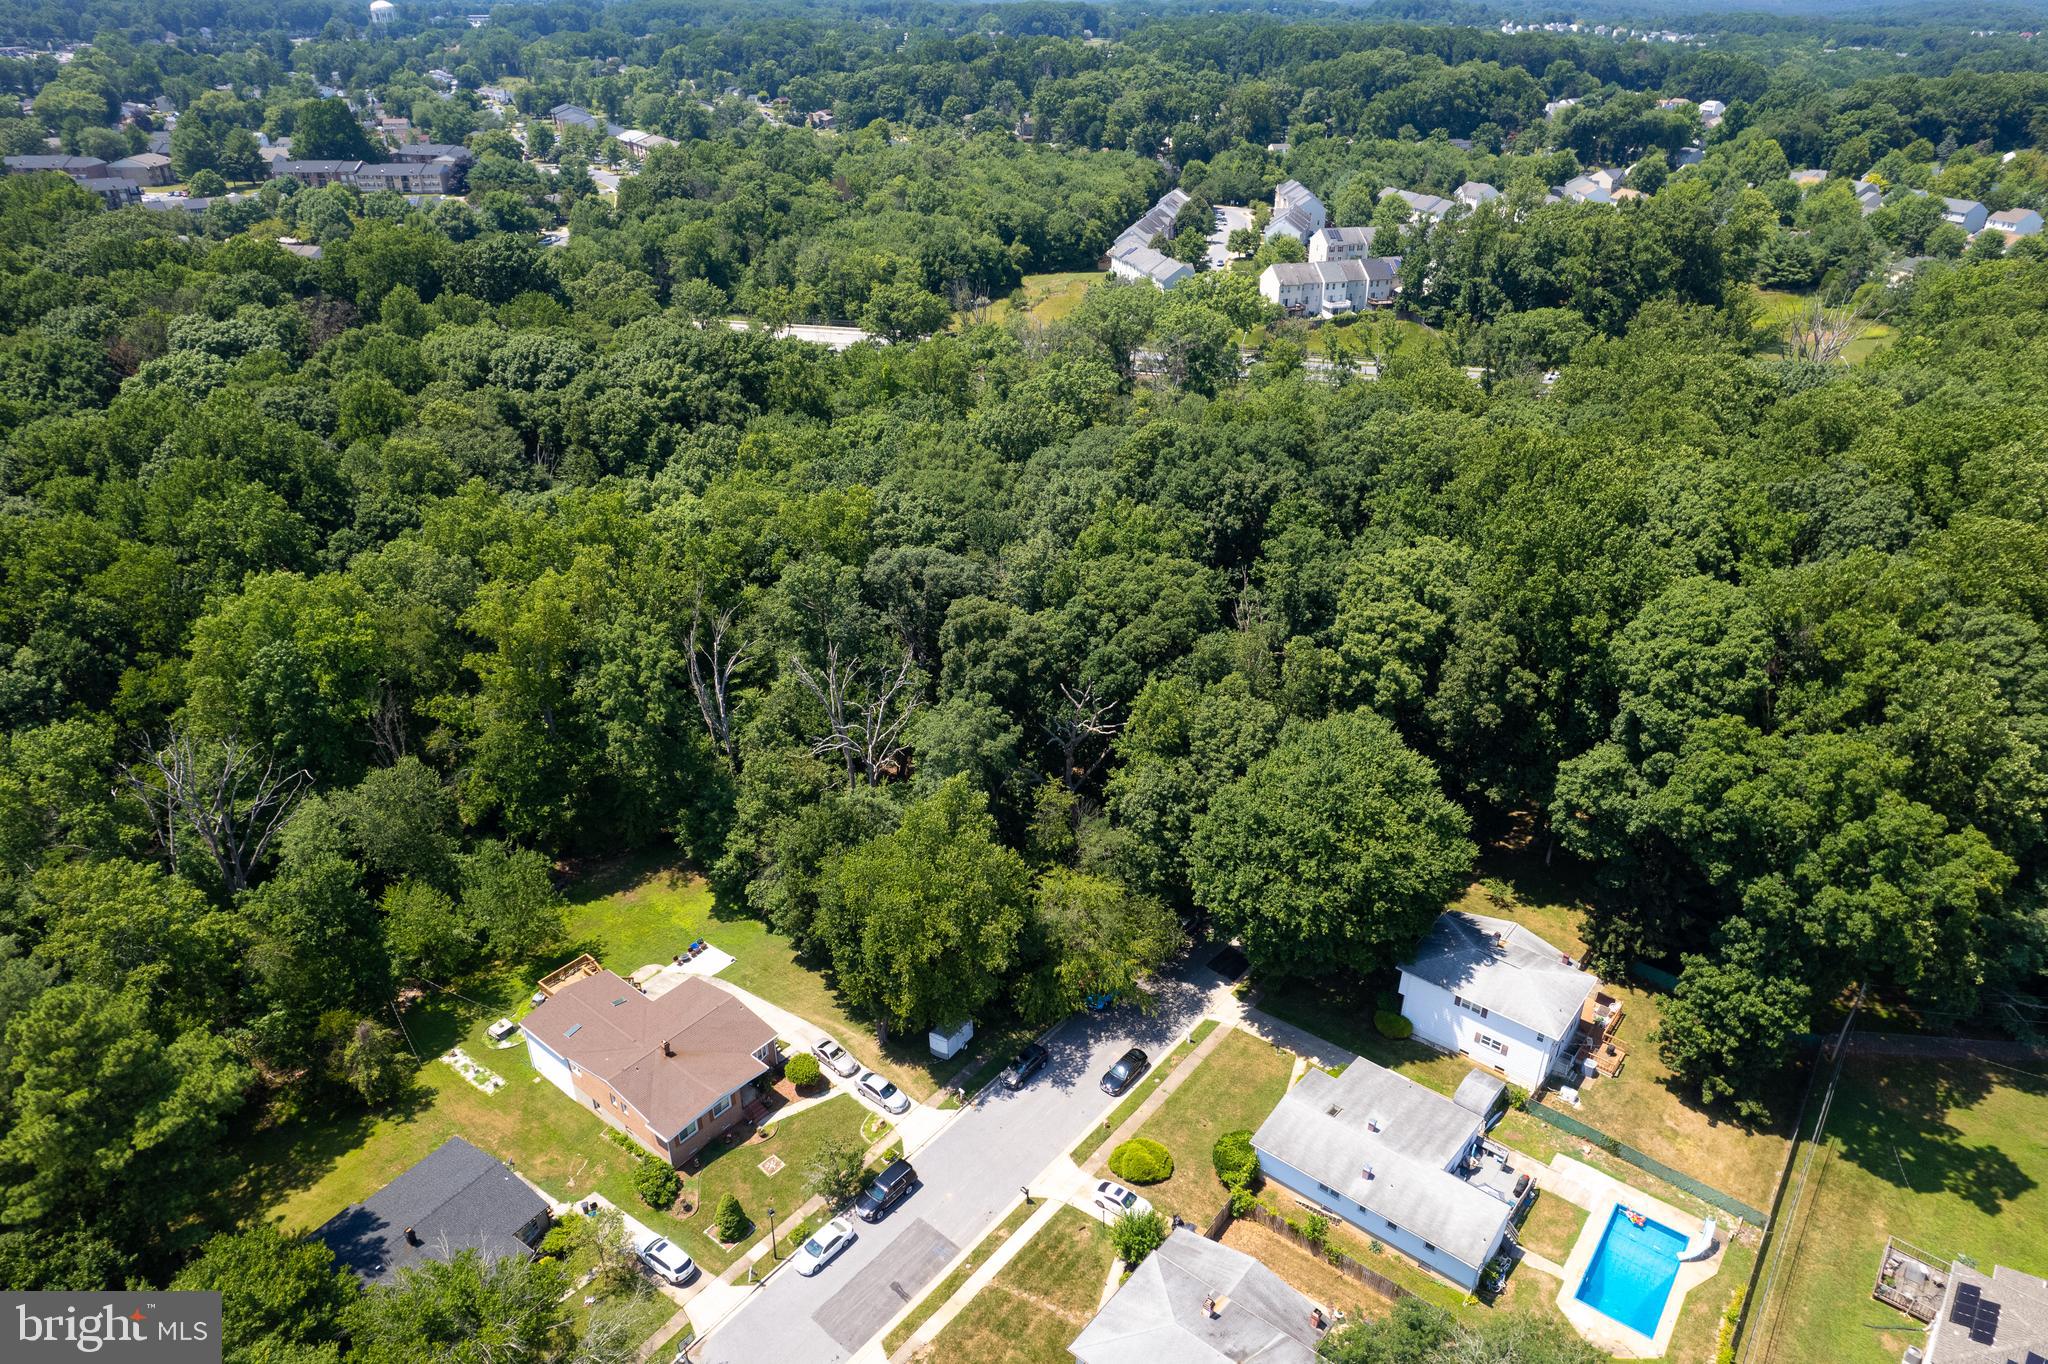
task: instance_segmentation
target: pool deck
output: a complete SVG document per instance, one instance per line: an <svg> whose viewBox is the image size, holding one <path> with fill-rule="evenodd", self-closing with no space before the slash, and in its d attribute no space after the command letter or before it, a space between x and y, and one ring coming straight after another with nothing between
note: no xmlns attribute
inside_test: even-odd
<svg viewBox="0 0 2048 1364"><path fill-rule="evenodd" d="M1618 1358L1660 1358L1667 1350L1687 1293L1715 1276L1726 1249L1726 1231L1718 1236L1713 1251L1701 1261L1681 1262L1654 1336L1645 1336L1582 1302L1575 1296L1618 1204L1630 1207L1685 1236L1697 1231L1701 1220L1571 1157L1558 1154L1542 1181L1544 1189L1588 1210L1588 1219L1563 1268L1563 1283L1558 1300L1560 1310L1584 1339Z"/></svg>

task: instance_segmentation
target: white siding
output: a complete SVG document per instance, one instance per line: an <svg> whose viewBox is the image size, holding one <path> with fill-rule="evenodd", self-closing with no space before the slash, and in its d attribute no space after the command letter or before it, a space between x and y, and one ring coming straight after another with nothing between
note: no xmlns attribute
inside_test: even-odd
<svg viewBox="0 0 2048 1364"><path fill-rule="evenodd" d="M528 1056L535 1070L580 1105L585 1102L584 1096L579 1093L574 1085L568 1064L527 1032L525 1033Z"/></svg>
<svg viewBox="0 0 2048 1364"><path fill-rule="evenodd" d="M1537 1089L1547 1077L1562 1040L1542 1038L1531 1029L1491 1011L1485 1016L1459 1005L1451 992L1404 971L1401 975L1402 1014L1414 1024L1416 1038L1447 1051L1463 1054L1501 1073L1525 1089ZM1505 1046L1504 1052L1480 1042L1483 1035Z"/></svg>
<svg viewBox="0 0 2048 1364"><path fill-rule="evenodd" d="M1401 1251L1431 1270L1470 1291L1477 1287L1483 1266L1469 1266L1427 1242L1428 1229L1398 1227L1280 1161L1259 1152L1260 1167L1264 1176L1339 1216L1362 1231ZM1497 1236L1485 1259L1489 1260L1498 1253L1502 1238Z"/></svg>

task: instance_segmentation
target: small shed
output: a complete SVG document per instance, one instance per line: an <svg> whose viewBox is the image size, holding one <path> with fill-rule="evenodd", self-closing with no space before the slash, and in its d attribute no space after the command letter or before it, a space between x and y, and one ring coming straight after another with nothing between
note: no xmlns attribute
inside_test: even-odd
<svg viewBox="0 0 2048 1364"><path fill-rule="evenodd" d="M1457 1106L1475 1114L1484 1119L1490 1115L1505 1089L1505 1082L1499 1077L1477 1070L1472 1070L1460 1081L1453 1095L1453 1101Z"/></svg>
<svg viewBox="0 0 2048 1364"><path fill-rule="evenodd" d="M932 1029L928 1035L928 1044L933 1055L940 1059L950 1059L959 1053L974 1036L974 1023L968 1019L950 1030Z"/></svg>

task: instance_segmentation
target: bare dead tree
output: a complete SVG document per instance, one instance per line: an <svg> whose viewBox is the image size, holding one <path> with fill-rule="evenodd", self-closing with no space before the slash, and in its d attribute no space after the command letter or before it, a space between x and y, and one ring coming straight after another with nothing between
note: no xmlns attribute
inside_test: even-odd
<svg viewBox="0 0 2048 1364"><path fill-rule="evenodd" d="M280 771L276 760L232 736L212 741L196 739L188 732L173 729L160 747L143 740L141 760L120 767L120 776L150 810L159 842L175 866L191 842L212 859L230 893L245 889L274 837L312 780L306 770Z"/></svg>
<svg viewBox="0 0 2048 1364"><path fill-rule="evenodd" d="M914 661L906 650L893 665L886 662L875 666L873 686L862 686L861 675L868 670L860 658L843 663L836 643L828 644L822 673L814 671L797 652L790 655L795 677L816 697L825 713L829 731L813 743L812 756L839 755L845 764L849 791L861 777L872 787L895 770L902 732L919 705Z"/></svg>
<svg viewBox="0 0 2048 1364"><path fill-rule="evenodd" d="M1094 778L1110 754L1110 742L1122 726L1109 718L1117 703L1096 698L1091 685L1084 685L1078 696L1064 683L1059 690L1067 705L1048 726L1051 745L1060 751L1062 780L1070 792L1077 793ZM1086 750L1100 744L1092 759L1083 761Z"/></svg>
<svg viewBox="0 0 2048 1364"><path fill-rule="evenodd" d="M730 643L733 616L730 611L712 615L705 610L700 589L693 603L688 645L688 678L710 737L731 768L738 769L738 754L733 732L731 682L747 653L743 646Z"/></svg>
<svg viewBox="0 0 2048 1364"><path fill-rule="evenodd" d="M409 751L406 721L406 708L395 685L386 679L380 681L375 706L370 718L372 738L384 766L392 766Z"/></svg>
<svg viewBox="0 0 2048 1364"><path fill-rule="evenodd" d="M1832 363L1841 359L1848 345L1864 333L1864 320L1859 309L1853 304L1828 304L1817 296L1788 321L1785 334L1786 353L1789 358L1814 363Z"/></svg>

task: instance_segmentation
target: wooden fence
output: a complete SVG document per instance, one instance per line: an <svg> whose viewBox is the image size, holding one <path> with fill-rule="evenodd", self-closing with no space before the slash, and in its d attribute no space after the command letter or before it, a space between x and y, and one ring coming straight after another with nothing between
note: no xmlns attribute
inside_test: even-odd
<svg viewBox="0 0 2048 1364"><path fill-rule="evenodd" d="M1387 1299L1395 1301L1411 1295L1410 1290L1361 1263L1343 1251L1313 1242L1284 1217L1256 1203L1244 1216L1311 1253L1326 1260L1342 1273ZM1231 1207L1226 1203L1212 1223L1210 1240L1219 1238L1232 1220Z"/></svg>

